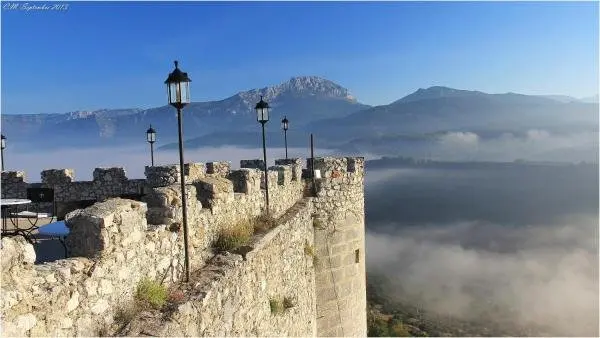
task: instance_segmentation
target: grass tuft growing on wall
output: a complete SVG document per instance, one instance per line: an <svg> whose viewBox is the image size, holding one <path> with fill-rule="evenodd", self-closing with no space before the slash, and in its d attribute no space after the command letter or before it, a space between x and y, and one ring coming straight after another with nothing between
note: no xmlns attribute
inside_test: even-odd
<svg viewBox="0 0 600 338"><path fill-rule="evenodd" d="M162 308L165 304L167 300L168 294L166 287L160 283L155 281L148 278L143 278L138 284L135 297L137 302L141 305L148 305L153 308L158 309Z"/></svg>
<svg viewBox="0 0 600 338"><path fill-rule="evenodd" d="M217 239L214 244L214 248L219 251L229 251L234 250L242 246L247 244L250 240L254 232L254 227L252 223L247 220L236 223L228 227L224 228L220 231Z"/></svg>
<svg viewBox="0 0 600 338"><path fill-rule="evenodd" d="M283 302L282 300L271 298L269 301L271 312L274 315L278 315L283 313L285 309Z"/></svg>

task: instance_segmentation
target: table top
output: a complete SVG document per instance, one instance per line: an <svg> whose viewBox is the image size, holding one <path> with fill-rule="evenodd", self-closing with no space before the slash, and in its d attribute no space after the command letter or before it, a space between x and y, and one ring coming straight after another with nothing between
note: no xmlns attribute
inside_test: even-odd
<svg viewBox="0 0 600 338"><path fill-rule="evenodd" d="M31 203L31 200L27 199L0 199L0 205L4 206L7 205L15 205L26 204Z"/></svg>
<svg viewBox="0 0 600 338"><path fill-rule="evenodd" d="M42 226L38 228L38 233L42 235L66 236L69 234L70 230L66 225L64 221L58 221L56 222L50 223Z"/></svg>

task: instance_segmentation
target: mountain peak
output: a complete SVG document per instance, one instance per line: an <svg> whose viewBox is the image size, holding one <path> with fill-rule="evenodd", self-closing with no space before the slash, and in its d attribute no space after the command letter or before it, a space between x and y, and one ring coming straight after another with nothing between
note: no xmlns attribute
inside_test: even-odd
<svg viewBox="0 0 600 338"><path fill-rule="evenodd" d="M433 86L428 88L421 88L397 101L395 102L409 102L427 99L432 99L448 97L454 97L467 96L480 95L485 93L477 91L472 91L456 89L448 87L442 86Z"/></svg>
<svg viewBox="0 0 600 338"><path fill-rule="evenodd" d="M255 102L262 95L266 101L275 101L282 96L297 96L301 97L310 96L344 99L356 103L356 99L350 94L349 90L327 79L317 76L294 76L288 80L277 85L243 92L238 94L244 101L251 102Z"/></svg>

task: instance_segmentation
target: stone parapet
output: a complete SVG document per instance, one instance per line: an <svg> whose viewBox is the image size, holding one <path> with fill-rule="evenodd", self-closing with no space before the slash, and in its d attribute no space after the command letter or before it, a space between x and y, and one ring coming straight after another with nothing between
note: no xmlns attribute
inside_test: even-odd
<svg viewBox="0 0 600 338"><path fill-rule="evenodd" d="M197 180L203 177L205 177L206 173L207 167L208 166L203 163L198 162L196 163L190 163L184 164L184 171L186 182L187 183L195 182Z"/></svg>
<svg viewBox="0 0 600 338"><path fill-rule="evenodd" d="M41 172L41 180L43 184L50 186L66 184L70 183L74 181L74 171L71 169L49 169Z"/></svg>
<svg viewBox="0 0 600 338"><path fill-rule="evenodd" d="M240 168L248 168L264 170L265 168L265 164L263 160L257 159L254 159L250 160L241 160L240 163Z"/></svg>
<svg viewBox="0 0 600 338"><path fill-rule="evenodd" d="M127 180L125 169L121 167L113 167L111 168L96 168L93 172L93 181L99 181L103 182L107 184L116 183L120 183Z"/></svg>
<svg viewBox="0 0 600 338"><path fill-rule="evenodd" d="M206 172L208 174L214 175L222 177L227 177L229 174L231 170L231 163L227 161L222 161L218 162L209 162L207 163Z"/></svg>
<svg viewBox="0 0 600 338"><path fill-rule="evenodd" d="M26 176L24 171L3 171L1 174L1 194L2 198L26 198L26 190L28 185L25 181Z"/></svg>
<svg viewBox="0 0 600 338"><path fill-rule="evenodd" d="M178 183L180 180L180 170L179 165L167 165L163 166L146 166L145 169L146 182L148 186L153 187L162 187L167 186Z"/></svg>
<svg viewBox="0 0 600 338"><path fill-rule="evenodd" d="M35 253L32 246L21 237L2 237L1 259L2 263L1 307L2 313L1 336L100 336L106 334L106 330L114 321L120 309L131 304L139 281L143 278L165 280L168 284L181 277L182 247L180 235L163 227L146 228L145 204L131 200L113 199L70 214L65 223L72 230L65 243L72 255L84 255L49 263L34 265Z"/></svg>

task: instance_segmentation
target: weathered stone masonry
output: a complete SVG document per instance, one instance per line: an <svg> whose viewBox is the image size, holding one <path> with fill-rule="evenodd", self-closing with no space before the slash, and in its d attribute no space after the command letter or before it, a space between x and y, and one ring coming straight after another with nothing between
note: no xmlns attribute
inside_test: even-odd
<svg viewBox="0 0 600 338"><path fill-rule="evenodd" d="M320 170L323 178L316 181L317 195L313 201L315 212L315 242L319 263L316 268L317 300L317 329L320 336L367 336L366 315L365 230L364 225L364 160L360 158L316 158L314 164L315 170Z"/></svg>
<svg viewBox="0 0 600 338"><path fill-rule="evenodd" d="M266 234L255 238L244 257L236 254L217 254L210 248L220 230L238 221L260 215L264 209L264 164L258 160L242 162L242 169L231 172L229 162L193 163L185 165L191 264L195 283L192 297L152 333L164 336L342 336L366 336L366 297L364 265L364 207L362 158L317 158L314 167L321 170L323 179L317 180L317 197L305 197L306 188L312 181L302 180L301 160L279 160L269 170L270 213L278 218L278 226ZM118 309L132 299L137 283L144 277L161 280L168 284L179 281L183 270L182 210L179 186L179 166L146 167L146 180L128 180L121 168L96 169L92 182L73 182L73 172L69 170L47 170L42 175L42 182L55 188L57 201L72 201L78 198L105 201L88 208L68 213L66 221L71 230L67 243L72 258L36 265L32 246L19 237L2 239L2 335L34 336L97 335L110 326ZM23 197L28 184L24 180L24 173L2 173L2 197ZM270 314L269 299L286 296L294 300L295 306L279 315ZM143 202L109 197L145 192ZM314 265L305 248L315 246L318 259ZM127 334L140 334L133 325Z"/></svg>

